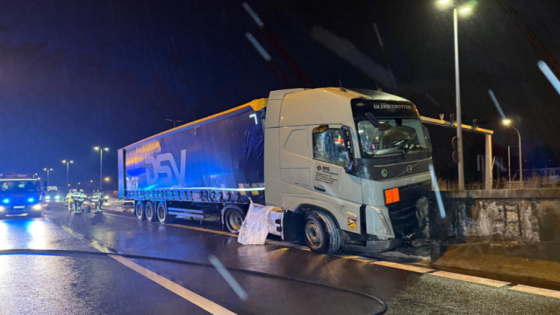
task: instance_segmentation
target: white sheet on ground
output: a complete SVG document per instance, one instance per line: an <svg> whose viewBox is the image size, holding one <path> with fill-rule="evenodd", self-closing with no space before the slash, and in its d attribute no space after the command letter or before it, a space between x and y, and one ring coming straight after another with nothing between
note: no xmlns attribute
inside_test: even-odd
<svg viewBox="0 0 560 315"><path fill-rule="evenodd" d="M246 245L260 245L264 244L269 232L269 225L268 221L269 213L275 209L280 209L275 207L251 203L250 207L240 229L238 240L239 243Z"/></svg>

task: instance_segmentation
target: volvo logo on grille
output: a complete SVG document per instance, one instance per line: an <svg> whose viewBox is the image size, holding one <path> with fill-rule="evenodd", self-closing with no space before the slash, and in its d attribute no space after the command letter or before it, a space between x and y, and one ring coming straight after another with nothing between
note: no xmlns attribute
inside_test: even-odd
<svg viewBox="0 0 560 315"><path fill-rule="evenodd" d="M412 165L408 165L406 168L406 171L409 173L411 173L413 169L413 166Z"/></svg>

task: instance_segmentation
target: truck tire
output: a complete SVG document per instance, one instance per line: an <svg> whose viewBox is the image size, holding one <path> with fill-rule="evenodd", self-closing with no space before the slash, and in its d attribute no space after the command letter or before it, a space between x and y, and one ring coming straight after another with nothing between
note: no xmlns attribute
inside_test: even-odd
<svg viewBox="0 0 560 315"><path fill-rule="evenodd" d="M226 209L223 216L224 220L224 224L225 224L230 233L237 234L238 234L243 222L245 215L242 210L241 210L237 208L230 208Z"/></svg>
<svg viewBox="0 0 560 315"><path fill-rule="evenodd" d="M135 214L138 220L142 221L147 219L146 218L144 208L144 203L141 201L136 201L135 210Z"/></svg>
<svg viewBox="0 0 560 315"><path fill-rule="evenodd" d="M161 224L167 224L172 223L175 218L175 216L168 213L168 208L167 210L166 202L163 201L158 203L157 208L157 218Z"/></svg>
<svg viewBox="0 0 560 315"><path fill-rule="evenodd" d="M340 250L341 246L341 239L339 230L331 217L323 212L319 211L309 211L304 217L304 233L303 237L306 244L313 252L325 254L332 254Z"/></svg>
<svg viewBox="0 0 560 315"><path fill-rule="evenodd" d="M156 220L156 214L154 202L150 201L147 201L145 205L145 212L146 220L152 222Z"/></svg>

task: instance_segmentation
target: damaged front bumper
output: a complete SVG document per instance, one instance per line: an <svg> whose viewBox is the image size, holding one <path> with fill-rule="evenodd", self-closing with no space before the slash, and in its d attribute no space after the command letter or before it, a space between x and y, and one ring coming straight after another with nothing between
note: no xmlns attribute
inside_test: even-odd
<svg viewBox="0 0 560 315"><path fill-rule="evenodd" d="M345 243L343 246L343 251L351 252L364 253L379 253L391 250L395 248L400 244L401 240L399 239L390 239L386 240L372 240L364 242L361 244L357 244Z"/></svg>

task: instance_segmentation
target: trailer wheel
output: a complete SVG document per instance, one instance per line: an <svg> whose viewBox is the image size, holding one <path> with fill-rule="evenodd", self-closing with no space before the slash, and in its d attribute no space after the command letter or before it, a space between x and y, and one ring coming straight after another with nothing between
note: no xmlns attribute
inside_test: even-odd
<svg viewBox="0 0 560 315"><path fill-rule="evenodd" d="M238 234L243 222L245 216L242 210L241 210L237 208L227 208L223 216L225 225L230 232L234 234Z"/></svg>
<svg viewBox="0 0 560 315"><path fill-rule="evenodd" d="M157 208L157 217L160 223L163 224L167 224L171 223L175 219L175 215L170 215L167 210L166 204L167 203L162 201L158 203Z"/></svg>
<svg viewBox="0 0 560 315"><path fill-rule="evenodd" d="M341 246L341 239L339 230L335 224L331 217L320 211L311 211L306 214L304 218L304 240L306 244L313 252L325 254L331 254L340 250Z"/></svg>
<svg viewBox="0 0 560 315"><path fill-rule="evenodd" d="M146 220L152 222L153 220L154 222L156 218L154 202L150 201L147 201L145 207L145 212Z"/></svg>
<svg viewBox="0 0 560 315"><path fill-rule="evenodd" d="M141 201L136 201L135 210L135 214L138 220L142 221L146 219L144 208L144 203Z"/></svg>

